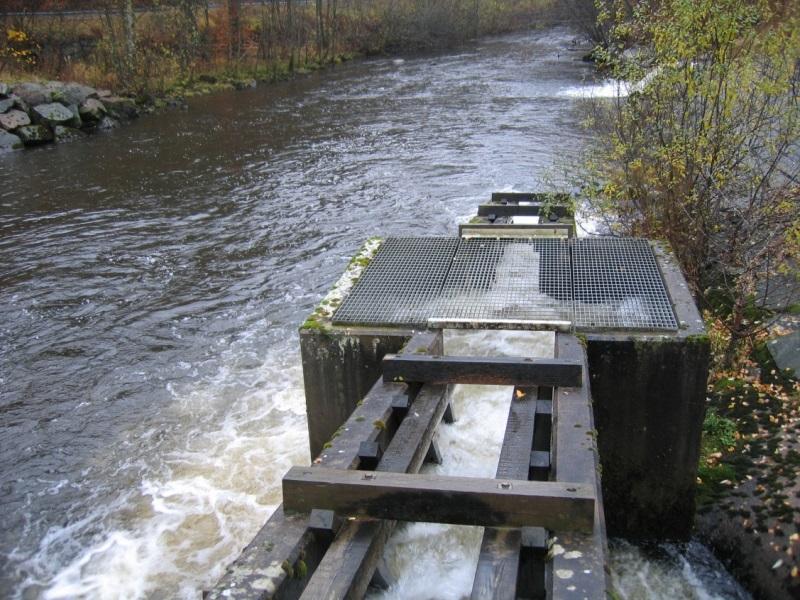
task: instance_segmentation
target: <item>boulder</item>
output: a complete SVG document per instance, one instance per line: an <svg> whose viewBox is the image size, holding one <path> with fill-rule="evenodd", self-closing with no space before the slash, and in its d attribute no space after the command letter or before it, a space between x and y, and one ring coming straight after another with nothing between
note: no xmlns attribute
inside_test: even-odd
<svg viewBox="0 0 800 600"><path fill-rule="evenodd" d="M0 96L6 96L10 93L10 89L8 85L6 83L0 82Z"/></svg>
<svg viewBox="0 0 800 600"><path fill-rule="evenodd" d="M15 105L15 98L0 98L0 114L4 113Z"/></svg>
<svg viewBox="0 0 800 600"><path fill-rule="evenodd" d="M14 106L18 109L25 112L29 112L29 107L27 103L21 98L14 94L10 94L9 98L14 100Z"/></svg>
<svg viewBox="0 0 800 600"><path fill-rule="evenodd" d="M119 127L119 122L113 118L108 116L104 116L97 124L97 130L110 130Z"/></svg>
<svg viewBox="0 0 800 600"><path fill-rule="evenodd" d="M48 89L44 85L36 83L29 82L18 84L12 89L13 93L22 99L26 104L30 105L45 104L51 100L52 89Z"/></svg>
<svg viewBox="0 0 800 600"><path fill-rule="evenodd" d="M0 153L4 152L9 151L23 147L23 143L21 139L16 135L7 132L3 130L0 130Z"/></svg>
<svg viewBox="0 0 800 600"><path fill-rule="evenodd" d="M101 100L93 98L88 98L79 105L79 114L84 121L96 122L100 121L106 113L106 107Z"/></svg>
<svg viewBox="0 0 800 600"><path fill-rule="evenodd" d="M113 96L113 93L109 90L103 89L99 89L97 90L96 91L96 97L100 99L108 98Z"/></svg>
<svg viewBox="0 0 800 600"><path fill-rule="evenodd" d="M56 125L53 129L53 134L56 142L65 142L85 137L86 134L77 129L60 125Z"/></svg>
<svg viewBox="0 0 800 600"><path fill-rule="evenodd" d="M12 110L4 114L0 115L0 128L10 131L31 124L31 120L27 113L19 110Z"/></svg>
<svg viewBox="0 0 800 600"><path fill-rule="evenodd" d="M76 83L68 83L62 88L62 92L66 105L80 105L89 98L96 96L97 92L94 88Z"/></svg>
<svg viewBox="0 0 800 600"><path fill-rule="evenodd" d="M49 103L35 106L32 110L32 114L33 120L37 123L53 126L60 124L63 125L73 125L75 117L72 112L66 107L59 103Z"/></svg>
<svg viewBox="0 0 800 600"><path fill-rule="evenodd" d="M18 128L15 133L25 145L37 145L49 142L53 140L53 132L47 127L43 125L28 125Z"/></svg>
<svg viewBox="0 0 800 600"><path fill-rule="evenodd" d="M257 83L255 79L250 79L248 80L235 80L233 83L235 89L240 90L253 88L257 88Z"/></svg>
<svg viewBox="0 0 800 600"><path fill-rule="evenodd" d="M132 119L139 116L139 109L134 100L131 98L115 96L110 96L101 99L109 114L118 119Z"/></svg>
<svg viewBox="0 0 800 600"><path fill-rule="evenodd" d="M82 119L80 115L79 108L76 104L72 104L67 107L73 116L73 121L68 125L73 128L80 129L83 125Z"/></svg>

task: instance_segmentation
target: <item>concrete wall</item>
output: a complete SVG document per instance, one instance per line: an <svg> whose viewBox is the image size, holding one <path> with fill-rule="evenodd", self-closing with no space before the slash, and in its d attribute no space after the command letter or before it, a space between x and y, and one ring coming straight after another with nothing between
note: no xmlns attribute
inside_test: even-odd
<svg viewBox="0 0 800 600"><path fill-rule="evenodd" d="M413 334L409 331L391 329L381 330L347 330L328 326L324 328L300 328L300 339L310 446L312 458L317 456L339 426L344 423L357 404L366 394L381 374L381 362L385 354L398 352Z"/></svg>
<svg viewBox="0 0 800 600"><path fill-rule="evenodd" d="M587 350L601 464L607 526L610 535L634 538L688 538L693 524L695 478L700 449L710 354L710 345L699 313L673 255L665 247L653 245L681 329L674 334L660 335L611 332L587 334Z"/></svg>

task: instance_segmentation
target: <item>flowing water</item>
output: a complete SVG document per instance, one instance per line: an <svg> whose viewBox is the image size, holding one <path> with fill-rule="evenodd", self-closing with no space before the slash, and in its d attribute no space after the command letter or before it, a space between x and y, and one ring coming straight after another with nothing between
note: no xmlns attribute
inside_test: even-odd
<svg viewBox="0 0 800 600"><path fill-rule="evenodd" d="M592 70L566 49L573 36L568 30L553 30L493 39L450 55L364 61L289 83L197 99L187 112L170 112L82 142L0 156L0 596L15 598L199 598L199 590L212 584L280 501L280 477L290 465L309 463L302 383L296 328L344 268L362 241L372 235L455 234L455 223L495 190L533 189L561 158L580 154L583 141L575 97Z"/></svg>

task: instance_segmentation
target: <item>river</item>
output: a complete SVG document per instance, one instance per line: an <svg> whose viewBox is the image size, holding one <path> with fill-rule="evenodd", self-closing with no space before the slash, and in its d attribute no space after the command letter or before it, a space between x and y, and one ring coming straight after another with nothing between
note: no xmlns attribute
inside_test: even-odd
<svg viewBox="0 0 800 600"><path fill-rule="evenodd" d="M15 598L198 598L280 502L280 478L291 465L309 463L297 327L338 276L363 240L372 235L455 234L455 225L493 191L549 187L541 179L556 178L562 159L580 154L584 140L575 98L593 71L567 48L575 35L564 29L494 38L451 54L355 62L287 83L193 99L190 109L144 118L130 126L80 142L0 156L0 505L0 596Z"/></svg>

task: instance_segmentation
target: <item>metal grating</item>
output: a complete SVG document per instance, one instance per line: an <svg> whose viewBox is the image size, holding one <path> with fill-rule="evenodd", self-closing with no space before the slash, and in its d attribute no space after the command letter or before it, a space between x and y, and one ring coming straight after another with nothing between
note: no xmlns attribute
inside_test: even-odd
<svg viewBox="0 0 800 600"><path fill-rule="evenodd" d="M354 324L425 326L438 297L460 238L434 237L422 238L387 238L334 315L334 323Z"/></svg>
<svg viewBox="0 0 800 600"><path fill-rule="evenodd" d="M517 239L451 238L387 238L333 317L333 323L423 327L431 319L441 322L482 324L486 326L540 325L548 328L571 327L581 330L598 329L677 330L677 322L654 254L647 240L627 238L606 238L564 239L542 238Z"/></svg>
<svg viewBox="0 0 800 600"><path fill-rule="evenodd" d="M587 238L574 241L572 248L573 256L574 324L578 329L605 328L621 329L672 330L677 329L676 319L652 249L646 240L630 238Z"/></svg>
<svg viewBox="0 0 800 600"><path fill-rule="evenodd" d="M431 317L441 320L559 322L572 321L569 246L565 239L463 239L454 256L452 266L443 287L440 301Z"/></svg>

